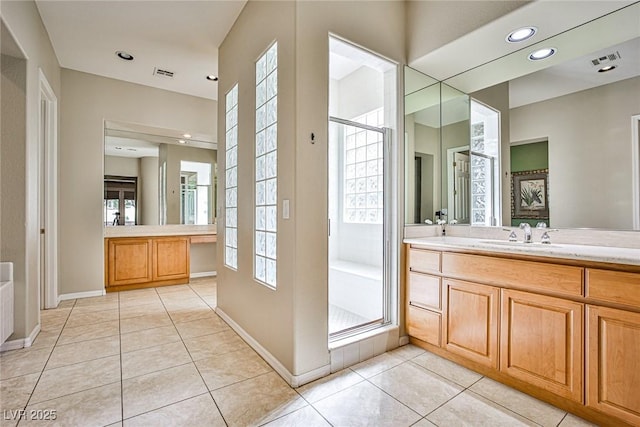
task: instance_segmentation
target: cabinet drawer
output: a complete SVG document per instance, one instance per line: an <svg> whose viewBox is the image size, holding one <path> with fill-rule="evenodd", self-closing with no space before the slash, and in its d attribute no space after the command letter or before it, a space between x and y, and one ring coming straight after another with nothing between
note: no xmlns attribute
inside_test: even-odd
<svg viewBox="0 0 640 427"><path fill-rule="evenodd" d="M411 336L436 346L440 346L441 338L441 325L442 315L428 310L415 307L409 305L407 308L407 331L410 337Z"/></svg>
<svg viewBox="0 0 640 427"><path fill-rule="evenodd" d="M604 270L594 269L587 269L585 274L586 286L586 295L587 297L609 302L635 306L640 306L640 274Z"/></svg>
<svg viewBox="0 0 640 427"><path fill-rule="evenodd" d="M409 267L410 271L425 272L440 272L441 256L441 252L418 249L411 247L409 251Z"/></svg>
<svg viewBox="0 0 640 427"><path fill-rule="evenodd" d="M559 294L575 296L582 296L583 288L583 268L542 262L526 261L467 254L444 253L442 260L442 271L445 276L505 287L514 287L531 290L553 292Z"/></svg>
<svg viewBox="0 0 640 427"><path fill-rule="evenodd" d="M433 276L414 272L410 272L409 275L407 296L409 304L438 310L442 310L441 299L441 281L440 277Z"/></svg>

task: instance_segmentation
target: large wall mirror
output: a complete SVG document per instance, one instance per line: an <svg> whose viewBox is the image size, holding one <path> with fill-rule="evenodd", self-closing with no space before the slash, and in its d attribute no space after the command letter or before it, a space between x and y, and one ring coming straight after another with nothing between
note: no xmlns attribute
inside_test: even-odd
<svg viewBox="0 0 640 427"><path fill-rule="evenodd" d="M191 135L185 132L111 121L105 121L104 184L103 215L104 226L132 225L211 224L215 222L217 146L212 136L199 134Z"/></svg>
<svg viewBox="0 0 640 427"><path fill-rule="evenodd" d="M431 133L439 132L440 151L434 150L434 181L440 180L429 199L432 206L422 203L418 214L417 195L425 180L416 172L418 148L416 111L409 107L414 90L406 95L406 224L417 224L442 219L460 224L483 225L517 225L522 222L545 222L548 226L565 228L640 229L640 192L638 136L640 127L640 2L533 2L514 12L522 25L544 25L531 21L542 15L542 8L597 8L598 17L553 35L536 38L514 52L480 65L470 64L468 70L451 75L426 58L411 64L430 76L422 90L440 91L439 122L430 128ZM498 20L486 27L495 26L495 43L505 43L504 28L515 29L512 16L508 24ZM543 47L553 47L557 53L546 60L536 61L528 59L529 53ZM433 57L444 61L448 45L435 52ZM589 14L565 10L565 14L575 17ZM460 54L452 45L451 55ZM418 74L417 70L407 70L408 74Z"/></svg>

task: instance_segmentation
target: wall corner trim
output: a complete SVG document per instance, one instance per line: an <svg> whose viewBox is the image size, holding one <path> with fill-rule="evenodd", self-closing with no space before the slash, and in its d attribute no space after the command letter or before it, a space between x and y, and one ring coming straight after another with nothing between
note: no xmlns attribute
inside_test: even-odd
<svg viewBox="0 0 640 427"><path fill-rule="evenodd" d="M7 341L0 346L0 352L19 349L28 347L32 347L31 346L39 333L41 329L41 325L37 324L31 332L28 337L9 341Z"/></svg>
<svg viewBox="0 0 640 427"><path fill-rule="evenodd" d="M300 375L294 375L274 356L249 334L229 316L218 307L214 310L224 321L228 323L230 327L258 353L291 387L295 388L330 374L330 366L329 364Z"/></svg>

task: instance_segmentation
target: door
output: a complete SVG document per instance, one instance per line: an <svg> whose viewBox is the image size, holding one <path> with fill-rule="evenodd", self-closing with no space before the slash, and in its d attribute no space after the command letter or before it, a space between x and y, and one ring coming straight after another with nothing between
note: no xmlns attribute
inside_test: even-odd
<svg viewBox="0 0 640 427"><path fill-rule="evenodd" d="M389 282L386 262L388 249L387 202L386 179L388 134L385 129L331 117L329 145L329 188L328 213L330 224L329 247L329 333L332 338L385 323L388 319L388 292Z"/></svg>

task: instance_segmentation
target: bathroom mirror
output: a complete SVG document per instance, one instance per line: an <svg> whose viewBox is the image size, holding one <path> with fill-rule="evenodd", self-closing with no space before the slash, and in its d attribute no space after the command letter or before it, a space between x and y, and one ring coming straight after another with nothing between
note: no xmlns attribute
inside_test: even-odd
<svg viewBox="0 0 640 427"><path fill-rule="evenodd" d="M117 122L107 121L105 125L104 182L103 217L105 226L128 225L207 224L215 223L217 145L211 136L199 134L185 136L185 132Z"/></svg>
<svg viewBox="0 0 640 427"><path fill-rule="evenodd" d="M640 25L640 3L636 2L606 15L444 80L442 84L441 130L442 182L442 204L433 210L447 213L447 220L481 225L515 225L524 221L536 224L541 216L518 212L515 205L524 203L521 189L539 185L540 201L534 203L548 210L548 217L543 220L553 227L570 228L639 229L638 138L640 118ZM474 137L474 114L493 115L492 111L498 114L499 156L491 160L484 158L484 175L492 174L494 193L484 201L484 221L474 221L473 183L470 178L461 201L458 187L452 193L449 182L457 179L445 159L453 141L460 147L471 144ZM549 59L549 67L526 59L529 52L544 45L555 47L558 53ZM456 116L455 107L447 104L447 92L462 105L467 94L468 117ZM611 72L597 72L608 64L616 67ZM419 222L407 215L407 223ZM503 34L495 43L505 43ZM413 191L407 185L407 200ZM446 46L437 53L442 57ZM468 172L472 177L473 171L469 164ZM521 190L513 194L512 186ZM420 71L430 72L421 65ZM485 209L491 203L493 211Z"/></svg>
<svg viewBox="0 0 640 427"><path fill-rule="evenodd" d="M404 70L405 90L405 186L406 190L405 207L405 223L414 223L437 222L435 212L441 204L440 196L441 192L440 179L441 172L440 143L440 83L436 80L406 66Z"/></svg>

